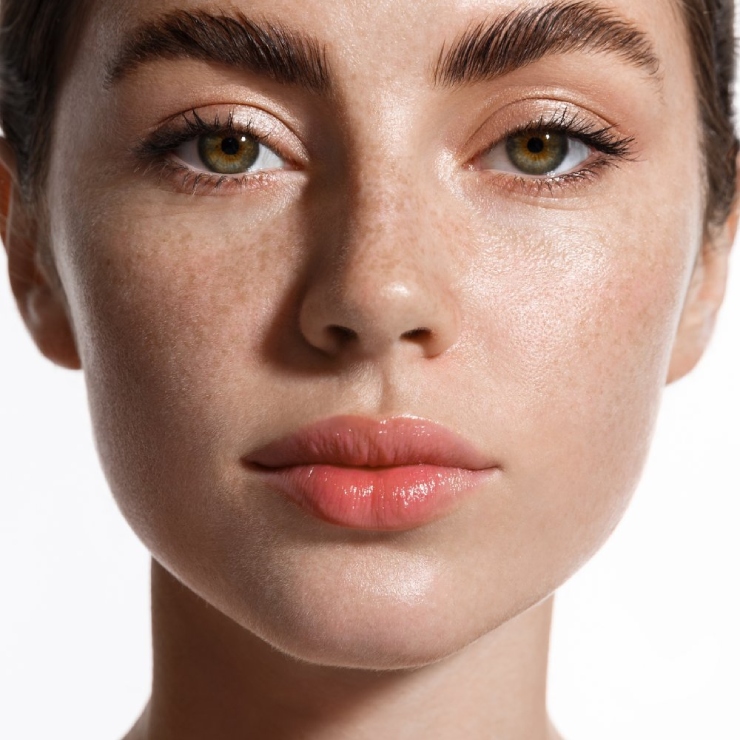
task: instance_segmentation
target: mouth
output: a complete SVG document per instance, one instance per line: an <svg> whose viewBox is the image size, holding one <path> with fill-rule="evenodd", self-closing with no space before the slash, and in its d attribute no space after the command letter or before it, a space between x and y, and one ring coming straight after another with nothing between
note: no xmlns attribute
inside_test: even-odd
<svg viewBox="0 0 740 740"><path fill-rule="evenodd" d="M417 418L399 417L379 421L356 416L342 416L327 419L303 428L292 434L272 442L250 455L245 461L248 468L275 490L309 514L328 523L347 528L380 531L397 531L415 528L440 518L458 506L461 500L481 486L499 467L463 438L438 424Z"/></svg>

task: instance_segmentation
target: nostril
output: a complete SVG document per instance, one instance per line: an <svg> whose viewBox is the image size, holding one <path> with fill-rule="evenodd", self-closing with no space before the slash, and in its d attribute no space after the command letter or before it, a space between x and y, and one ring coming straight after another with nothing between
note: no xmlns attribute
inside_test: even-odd
<svg viewBox="0 0 740 740"><path fill-rule="evenodd" d="M427 328L421 327L406 332L402 334L402 338L413 341L416 340L422 340L426 339L430 337L432 332Z"/></svg>
<svg viewBox="0 0 740 740"><path fill-rule="evenodd" d="M334 339L341 344L347 344L354 341L358 338L358 333L355 331L347 327L339 325L331 325L326 328L327 333Z"/></svg>

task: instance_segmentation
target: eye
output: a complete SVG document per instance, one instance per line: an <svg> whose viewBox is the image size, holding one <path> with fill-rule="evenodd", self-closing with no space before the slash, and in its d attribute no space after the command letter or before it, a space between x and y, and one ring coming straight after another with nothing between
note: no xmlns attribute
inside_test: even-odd
<svg viewBox="0 0 740 740"><path fill-rule="evenodd" d="M174 154L193 169L221 175L235 175L275 169L282 169L285 165L284 160L252 135L236 132L224 132L213 134L204 134L183 144L174 150Z"/></svg>
<svg viewBox="0 0 740 740"><path fill-rule="evenodd" d="M591 150L584 142L565 133L546 129L531 129L511 135L491 148L482 158L482 166L487 169L535 177L556 177L570 172L576 169L590 158Z"/></svg>

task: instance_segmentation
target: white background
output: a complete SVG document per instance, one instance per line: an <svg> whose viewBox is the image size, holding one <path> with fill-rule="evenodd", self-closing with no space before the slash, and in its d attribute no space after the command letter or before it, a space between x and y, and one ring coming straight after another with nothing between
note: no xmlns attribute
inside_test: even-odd
<svg viewBox="0 0 740 740"><path fill-rule="evenodd" d="M550 705L557 724L569 740L740 740L740 600L737 593L740 567L740 254L736 252L728 297L712 347L701 365L688 379L668 389L646 474L626 517L604 549L560 591L553 634ZM150 673L148 557L115 508L97 463L89 425L82 376L54 368L36 353L14 309L0 256L0 508L0 738L11 740L119 740L147 700Z"/></svg>

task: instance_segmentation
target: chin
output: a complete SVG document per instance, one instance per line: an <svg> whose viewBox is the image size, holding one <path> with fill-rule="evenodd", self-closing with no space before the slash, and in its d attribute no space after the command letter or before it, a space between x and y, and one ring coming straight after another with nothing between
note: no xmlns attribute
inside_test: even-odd
<svg viewBox="0 0 740 740"><path fill-rule="evenodd" d="M386 671L416 669L436 663L453 655L481 636L480 631L462 620L460 615L440 615L431 613L429 609L403 609L391 610L381 617L373 609L365 610L362 605L357 605L355 614L307 614L281 622L271 624L269 630L259 636L275 649L297 660L321 666L374 671Z"/></svg>
<svg viewBox="0 0 740 740"><path fill-rule="evenodd" d="M390 554L373 559L372 567L346 553L346 557L325 572L299 573L273 581L257 599L252 588L230 614L237 623L279 651L297 660L323 666L382 671L412 669L431 665L456 654L485 634L494 630L541 599L541 595L532 596L500 590L483 594L478 583L468 581L442 562L420 556L406 556L402 560Z"/></svg>

